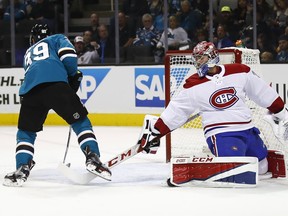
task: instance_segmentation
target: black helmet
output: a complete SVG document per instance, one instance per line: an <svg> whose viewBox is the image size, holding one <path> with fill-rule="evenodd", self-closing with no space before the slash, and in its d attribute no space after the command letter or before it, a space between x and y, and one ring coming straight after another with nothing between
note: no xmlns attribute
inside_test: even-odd
<svg viewBox="0 0 288 216"><path fill-rule="evenodd" d="M42 39L45 38L50 35L50 30L47 24L35 24L32 28L30 33L30 37L29 39L30 45L32 45L36 43Z"/></svg>

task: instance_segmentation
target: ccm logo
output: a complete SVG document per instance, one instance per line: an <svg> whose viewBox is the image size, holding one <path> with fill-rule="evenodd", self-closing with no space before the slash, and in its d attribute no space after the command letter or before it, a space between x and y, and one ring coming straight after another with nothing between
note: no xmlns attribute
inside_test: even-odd
<svg viewBox="0 0 288 216"><path fill-rule="evenodd" d="M130 157L131 157L132 152L131 149L129 150L125 153L123 153L117 157L114 158L109 161L108 162L108 167L114 166L116 164L120 163L120 162L125 160Z"/></svg>
<svg viewBox="0 0 288 216"><path fill-rule="evenodd" d="M200 163L207 162L212 162L213 160L213 158L211 157L201 157L197 158L199 157L196 157L192 158L192 161L190 161L196 163L199 162L197 163L202 162Z"/></svg>

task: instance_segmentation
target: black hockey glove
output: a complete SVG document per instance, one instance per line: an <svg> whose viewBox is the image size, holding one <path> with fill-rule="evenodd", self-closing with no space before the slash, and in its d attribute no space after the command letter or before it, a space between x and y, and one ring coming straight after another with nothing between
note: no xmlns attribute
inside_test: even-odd
<svg viewBox="0 0 288 216"><path fill-rule="evenodd" d="M76 74L73 76L69 76L68 78L68 82L71 88L76 92L77 92L80 86L81 80L82 82L83 75L81 71L77 70Z"/></svg>

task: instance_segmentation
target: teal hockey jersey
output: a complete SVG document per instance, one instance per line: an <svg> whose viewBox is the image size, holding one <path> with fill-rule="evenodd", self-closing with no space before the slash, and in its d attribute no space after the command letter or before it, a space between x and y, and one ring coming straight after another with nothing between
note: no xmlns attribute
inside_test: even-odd
<svg viewBox="0 0 288 216"><path fill-rule="evenodd" d="M19 93L20 96L26 94L33 88L38 85L43 83L56 82L68 82L68 76L74 76L77 71L77 57L75 49L67 37L61 34L54 34L56 35L49 36L39 41L30 47L26 52L24 57L23 66L25 71L25 75L24 80L20 88Z"/></svg>

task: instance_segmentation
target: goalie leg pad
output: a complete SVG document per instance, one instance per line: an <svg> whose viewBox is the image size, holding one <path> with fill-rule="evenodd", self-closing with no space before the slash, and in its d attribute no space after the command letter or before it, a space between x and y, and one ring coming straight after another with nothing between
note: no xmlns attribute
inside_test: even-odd
<svg viewBox="0 0 288 216"><path fill-rule="evenodd" d="M186 157L178 158L171 158L171 173L170 184L177 186L184 186L195 185L213 187L255 187L258 182L258 159L255 157Z"/></svg>
<svg viewBox="0 0 288 216"><path fill-rule="evenodd" d="M272 178L276 178L281 177L283 178L286 177L286 165L284 156L283 152L280 151L268 150L268 154L267 158L268 162L268 172L271 172L272 174Z"/></svg>

